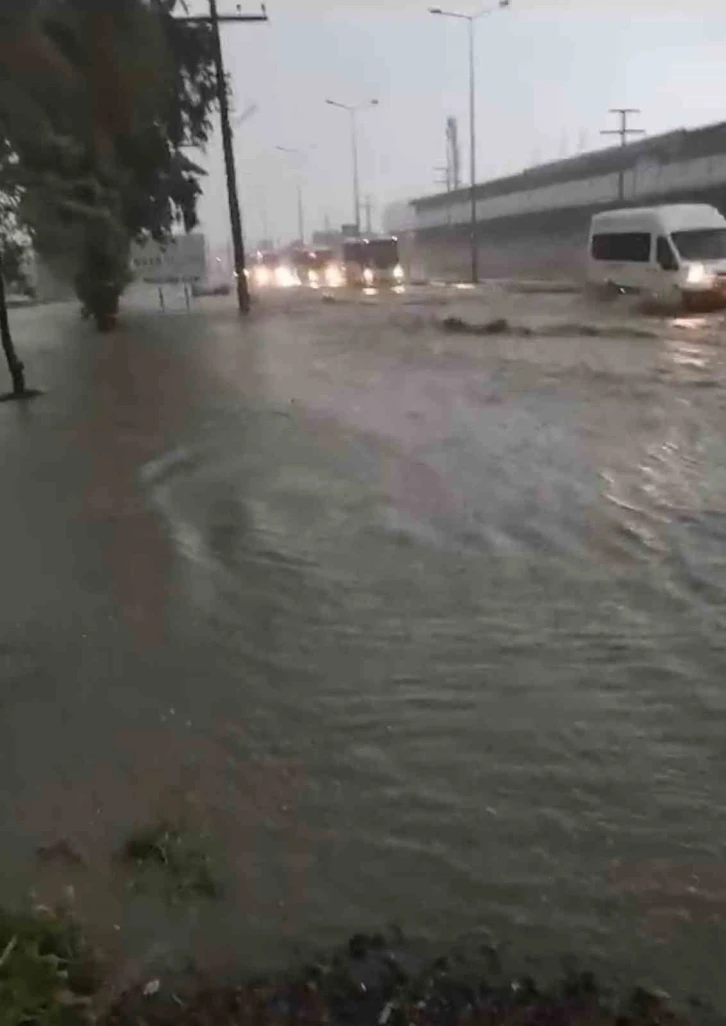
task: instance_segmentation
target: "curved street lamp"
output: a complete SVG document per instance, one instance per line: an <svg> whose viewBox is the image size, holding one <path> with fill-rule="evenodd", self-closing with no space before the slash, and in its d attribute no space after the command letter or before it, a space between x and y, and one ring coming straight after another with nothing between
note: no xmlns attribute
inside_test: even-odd
<svg viewBox="0 0 726 1026"><path fill-rule="evenodd" d="M375 99L356 105L349 105L330 99L325 99L328 105L342 109L349 113L351 121L351 132L353 175L354 222L357 232L360 233L360 197L357 128L357 116L360 111L379 105L379 101Z"/></svg>
<svg viewBox="0 0 726 1026"><path fill-rule="evenodd" d="M429 7L429 13L446 17L454 18L468 22L469 40L469 105L470 139L470 176L471 190L470 203L471 207L470 218L471 280L473 284L477 284L479 279L478 266L478 249L476 229L476 130L475 105L475 26L479 19L496 11L510 7L510 0L500 0L499 4L495 7L485 9L473 14L466 14L434 7Z"/></svg>
<svg viewBox="0 0 726 1026"><path fill-rule="evenodd" d="M302 185L301 177L298 165L297 182L298 229L299 239L304 246L305 242L305 224ZM296 148L277 145L275 150L293 157L304 158L311 151L315 149L315 145L303 148Z"/></svg>

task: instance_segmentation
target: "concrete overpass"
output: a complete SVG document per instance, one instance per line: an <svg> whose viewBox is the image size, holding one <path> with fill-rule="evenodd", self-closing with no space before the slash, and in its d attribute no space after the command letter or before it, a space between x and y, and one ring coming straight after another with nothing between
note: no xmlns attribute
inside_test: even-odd
<svg viewBox="0 0 726 1026"><path fill-rule="evenodd" d="M647 138L624 147L617 146L531 168L514 175L482 183L476 189L477 223L482 277L510 277L517 276L578 278L582 275L589 220L595 212L620 206L649 205L673 202L706 202L726 212L726 121L690 130L681 130ZM465 279L469 273L470 189L417 198L386 209L385 229L400 235L411 271L416 275Z"/></svg>

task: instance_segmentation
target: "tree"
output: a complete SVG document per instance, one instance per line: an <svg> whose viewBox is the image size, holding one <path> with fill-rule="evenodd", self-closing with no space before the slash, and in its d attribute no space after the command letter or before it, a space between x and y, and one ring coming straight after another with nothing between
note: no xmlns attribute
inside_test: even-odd
<svg viewBox="0 0 726 1026"><path fill-rule="evenodd" d="M23 365L16 352L11 335L6 298L6 282L16 283L23 277L22 258L30 240L19 215L22 196L18 156L10 141L11 136L29 135L38 126L39 110L36 94L39 86L49 87L51 80L60 80L64 77L63 63L49 42L39 30L36 19L41 0L6 0L0 19L0 339L12 380L12 393L4 398L27 398L39 393L27 389Z"/></svg>
<svg viewBox="0 0 726 1026"><path fill-rule="evenodd" d="M64 131L83 142L75 165L68 169L76 183L74 216L69 219L80 232L76 280L78 294L102 328L109 328L115 319L119 296L129 279L129 257L131 242L148 236L162 241L180 221L188 231L195 223L201 171L182 154L182 147L207 143L215 98L214 55L211 35L207 26L180 24L172 18L176 0L163 0L150 6L140 0L107 0L104 4L90 5L84 0L59 0L44 23L51 40L79 73L82 84L75 124ZM77 187L81 175L85 186Z"/></svg>
<svg viewBox="0 0 726 1026"><path fill-rule="evenodd" d="M29 393L26 387L24 371L24 366L18 356L14 346L10 328L6 298L4 264L4 258L2 250L0 250L0 340L10 373L12 382L12 392L6 397L19 398L28 397Z"/></svg>
<svg viewBox="0 0 726 1026"><path fill-rule="evenodd" d="M72 268L76 291L102 330L113 326L120 296L128 280L131 241L149 236L162 241L179 222L188 230L195 225L201 170L183 155L183 146L204 147L211 131L210 119L216 101L213 38L207 25L176 22L173 16L178 0L105 0L101 5L83 0L35 0L24 20L27 47L35 56L21 68L8 64L14 102L0 106L0 137L6 137L15 160L16 188L20 190L19 216L30 229L36 249L43 256ZM36 130L27 132L28 119L18 118L17 108L26 108Z"/></svg>

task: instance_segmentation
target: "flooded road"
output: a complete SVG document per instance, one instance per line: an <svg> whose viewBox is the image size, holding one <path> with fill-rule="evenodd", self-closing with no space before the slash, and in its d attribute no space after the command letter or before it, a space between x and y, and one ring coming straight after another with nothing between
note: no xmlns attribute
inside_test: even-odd
<svg viewBox="0 0 726 1026"><path fill-rule="evenodd" d="M616 978L658 981L674 994L709 994L726 1009L720 966L726 931L726 634L726 357L718 318L673 322L584 309L575 297L440 295L434 292L331 302L299 292L263 303L244 332L227 306L213 301L191 314L130 311L117 338L98 338L65 307L23 312L15 329L32 373L50 392L28 408L0 407L4 485L0 606L0 814L4 826L2 898L33 885L40 897L70 883L80 912L136 963L191 952L216 965L242 950L247 965L280 964L291 953L392 921L439 944L485 930L512 946L515 965L577 953ZM180 819L211 837L228 897L210 908L169 910L127 890L112 856L130 829L160 817ZM438 322L448 315L483 321L501 314L533 331L484 337L448 334ZM61 838L80 854L77 866L39 867L35 850Z"/></svg>

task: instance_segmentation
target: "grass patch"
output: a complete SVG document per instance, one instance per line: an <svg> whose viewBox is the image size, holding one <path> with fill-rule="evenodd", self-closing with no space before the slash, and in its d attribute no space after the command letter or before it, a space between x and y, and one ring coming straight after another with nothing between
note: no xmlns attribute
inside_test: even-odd
<svg viewBox="0 0 726 1026"><path fill-rule="evenodd" d="M198 839L165 823L136 831L126 842L121 853L122 860L133 869L136 887L144 888L155 878L160 881L167 898L173 903L197 898L212 899L220 897L221 889L213 871L212 860L204 845Z"/></svg>
<svg viewBox="0 0 726 1026"><path fill-rule="evenodd" d="M97 982L95 969L78 927L63 917L48 913L22 914L10 913L0 909L0 1026L81 1026L88 1023L88 1010Z"/></svg>

